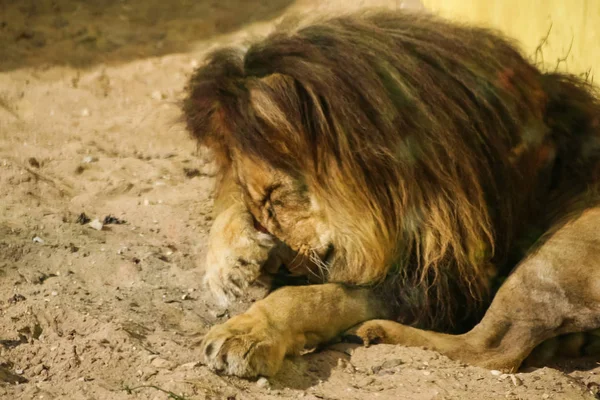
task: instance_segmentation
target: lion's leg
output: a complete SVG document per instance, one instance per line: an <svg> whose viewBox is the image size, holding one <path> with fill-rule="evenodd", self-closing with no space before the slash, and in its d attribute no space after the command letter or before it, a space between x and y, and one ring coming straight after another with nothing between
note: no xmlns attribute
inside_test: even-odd
<svg viewBox="0 0 600 400"><path fill-rule="evenodd" d="M269 235L255 229L253 218L243 202L240 188L233 178L232 171L228 170L223 176L215 197L214 210L215 218L210 230L206 263L206 269L204 281L218 302L224 306L237 297L241 295L251 282L255 281L260 275L265 263L270 262L270 256L276 245L275 240Z"/></svg>
<svg viewBox="0 0 600 400"><path fill-rule="evenodd" d="M245 313L232 318L224 324L213 327L203 339L202 350L206 364L212 369L226 374L244 377L252 377L260 375L270 376L278 371L285 356L298 354L305 348L309 349L333 339L352 326L369 319L386 317L377 301L368 289L349 288L336 284L322 284L296 287L284 287L275 291L264 299L257 302Z"/></svg>
<svg viewBox="0 0 600 400"><path fill-rule="evenodd" d="M373 341L411 346L423 346L440 352L452 358L493 369L515 370L535 347L546 339L565 333L587 331L600 327L600 208L587 211L576 220L562 227L533 254L519 265L498 292L482 321L468 333L455 336L420 330L398 324L391 321L369 321L358 328L355 333L368 343Z"/></svg>

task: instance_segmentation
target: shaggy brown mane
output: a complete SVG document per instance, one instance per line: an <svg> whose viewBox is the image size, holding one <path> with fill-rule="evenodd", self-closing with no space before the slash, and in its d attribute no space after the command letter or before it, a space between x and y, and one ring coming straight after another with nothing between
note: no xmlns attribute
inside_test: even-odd
<svg viewBox="0 0 600 400"><path fill-rule="evenodd" d="M543 73L530 64L508 40L489 30L456 26L429 15L385 11L339 17L287 32L278 32L244 51L237 49L218 50L193 75L184 109L190 131L199 141L216 150L225 170L234 150L253 156L301 177L324 205L335 232L335 258L328 272L328 280L361 285L381 283L383 294L397 301L403 321L434 329L445 328L478 311L489 299L492 279L523 237L535 236L532 225L550 211L546 204L561 207L554 194L570 190L583 193L589 181L587 168L599 159L598 119L600 107L589 87L574 77Z"/></svg>

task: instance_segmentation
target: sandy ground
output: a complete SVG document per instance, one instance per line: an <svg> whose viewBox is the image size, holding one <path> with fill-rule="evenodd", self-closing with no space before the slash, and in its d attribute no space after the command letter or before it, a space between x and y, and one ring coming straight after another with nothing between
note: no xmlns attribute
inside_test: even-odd
<svg viewBox="0 0 600 400"><path fill-rule="evenodd" d="M196 344L209 327L248 307L252 295L230 310L217 309L201 285L207 232L211 223L213 169L209 158L197 149L180 122L177 101L181 98L186 79L211 46L240 40L268 29L273 20L285 13L316 7L316 2L233 0L197 1L106 1L102 7L66 0L0 1L0 399L258 399L281 398L331 399L591 399L598 390L600 368L594 360L575 360L510 376L462 365L428 351L380 345L368 349L343 343L321 352L286 361L282 372L268 381L250 381L214 375L199 363ZM82 212L93 220L116 222L97 230L82 222Z"/></svg>

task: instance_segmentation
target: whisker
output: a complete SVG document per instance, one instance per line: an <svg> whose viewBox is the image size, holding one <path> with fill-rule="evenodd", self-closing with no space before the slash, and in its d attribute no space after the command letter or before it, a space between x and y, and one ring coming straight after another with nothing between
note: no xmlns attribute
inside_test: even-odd
<svg viewBox="0 0 600 400"><path fill-rule="evenodd" d="M292 264L287 267L291 269L289 270L292 271L296 268L293 268L292 266L301 255L301 254L299 250L295 255L291 262L289 263Z"/></svg>
<svg viewBox="0 0 600 400"><path fill-rule="evenodd" d="M325 279L326 275L330 274L329 273L329 268L330 266L324 261L321 258L318 254L315 248L311 248L310 250L309 248L309 257L312 262L317 266L322 275L321 279Z"/></svg>

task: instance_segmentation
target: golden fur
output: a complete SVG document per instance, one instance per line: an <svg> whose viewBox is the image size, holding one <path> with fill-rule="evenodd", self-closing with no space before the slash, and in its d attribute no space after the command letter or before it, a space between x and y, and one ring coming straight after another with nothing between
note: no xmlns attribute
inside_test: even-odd
<svg viewBox="0 0 600 400"><path fill-rule="evenodd" d="M560 161L564 177L553 183L555 191L564 191L585 179L569 167L577 161L569 143L561 147L564 133L547 120L545 110L558 102L563 91L587 98L586 109L577 110L590 126L598 106L582 85L571 77L542 74L527 62L506 40L485 30L460 28L428 16L384 13L336 19L289 34L278 34L249 49L245 55L230 49L214 53L193 78L186 110L191 131L204 143L218 151L225 164L231 160L231 147L243 156L252 155L279 169L296 173L324 209L330 230L336 232L335 259L328 271L327 280L361 285L382 282L392 268L405 287L424 289L411 300L421 315L424 308L447 325L454 317L455 301L478 306L489 294L493 265L500 265L511 246L531 223L531 214L541 211L538 203L553 195L544 179L547 172ZM455 299L455 292L469 293L462 299Z"/></svg>
<svg viewBox="0 0 600 400"><path fill-rule="evenodd" d="M431 330L469 329L487 307L495 289L495 277L504 277L542 235L555 225L575 199L587 199L597 185L600 154L600 106L593 88L573 76L543 73L525 59L510 41L489 30L456 25L429 15L385 11L362 13L320 21L305 27L278 32L246 50L226 49L213 53L191 79L184 110L190 131L201 143L216 151L226 183L236 186L237 214L244 223L243 231L257 225L310 261L301 263L303 273L319 275L323 282L338 283L376 292L369 304L386 304L385 310L366 312L373 318L378 315ZM272 251L272 246L250 260L254 266L265 263ZM229 286L242 288L254 278L238 278ZM245 242L250 250L258 248L251 240ZM224 288L229 280L216 279Z"/></svg>

